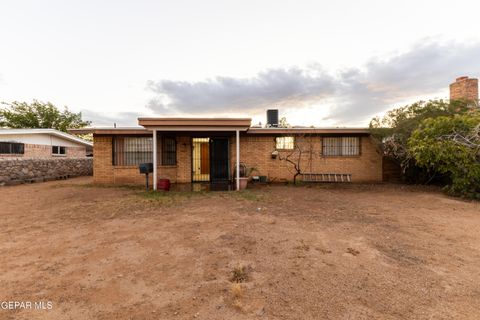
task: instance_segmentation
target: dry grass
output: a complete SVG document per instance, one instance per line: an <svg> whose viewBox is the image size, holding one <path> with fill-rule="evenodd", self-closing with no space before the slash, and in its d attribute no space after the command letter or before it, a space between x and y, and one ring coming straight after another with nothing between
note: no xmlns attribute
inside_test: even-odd
<svg viewBox="0 0 480 320"><path fill-rule="evenodd" d="M233 283L230 288L230 291L234 299L235 299L239 298L243 296L243 289L241 284L239 283Z"/></svg>
<svg viewBox="0 0 480 320"><path fill-rule="evenodd" d="M239 265L232 270L232 275L230 279L230 281L236 283L240 283L247 282L249 277L248 276L249 270L246 266L242 265Z"/></svg>
<svg viewBox="0 0 480 320"><path fill-rule="evenodd" d="M242 296L243 298L244 293L242 285L239 283L233 283L230 288L230 292L232 297L232 307L237 310L239 311L243 311L244 310L244 306L242 302L241 301Z"/></svg>
<svg viewBox="0 0 480 320"><path fill-rule="evenodd" d="M232 304L232 305L235 309L239 311L243 311L244 307L242 303L239 299L235 299Z"/></svg>

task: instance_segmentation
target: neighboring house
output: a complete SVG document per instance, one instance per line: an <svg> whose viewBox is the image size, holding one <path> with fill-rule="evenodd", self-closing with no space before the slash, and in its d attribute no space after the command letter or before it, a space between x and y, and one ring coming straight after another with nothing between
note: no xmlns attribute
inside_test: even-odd
<svg viewBox="0 0 480 320"><path fill-rule="evenodd" d="M271 181L291 181L295 172L293 164L283 159L296 150L296 146L301 144L302 153L301 158L302 174L299 179L335 179L354 182L382 182L382 157L371 140L368 128L279 128L276 123L267 124L267 128L251 127L251 119L239 118L139 118L140 127L130 128L93 128L69 130L78 134L93 133L94 143L94 182L108 184L144 184L145 175L139 173L138 164L150 162L154 163L153 184L156 189L156 178L167 178L176 183L232 181L240 162L256 169L255 175L265 175ZM291 160L297 161L294 155Z"/></svg>
<svg viewBox="0 0 480 320"><path fill-rule="evenodd" d="M53 129L0 129L0 158L10 158L14 157L29 158L44 158L61 157L74 158L92 156L93 144L70 134Z"/></svg>

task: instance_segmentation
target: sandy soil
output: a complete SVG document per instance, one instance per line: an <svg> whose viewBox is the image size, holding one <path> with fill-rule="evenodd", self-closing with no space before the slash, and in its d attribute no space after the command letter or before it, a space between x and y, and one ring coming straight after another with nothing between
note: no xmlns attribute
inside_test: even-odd
<svg viewBox="0 0 480 320"><path fill-rule="evenodd" d="M322 185L310 187L273 186L243 192L177 193L155 197L134 189L93 187L88 177L65 181L0 188L0 301L52 301L51 310L0 310L0 319L480 319L480 204L447 197L437 190L391 185Z"/></svg>

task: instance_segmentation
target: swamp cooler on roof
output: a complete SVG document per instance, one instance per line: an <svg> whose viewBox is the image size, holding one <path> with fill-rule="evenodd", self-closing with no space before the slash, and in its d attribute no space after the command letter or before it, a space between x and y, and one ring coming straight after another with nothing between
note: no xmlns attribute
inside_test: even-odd
<svg viewBox="0 0 480 320"><path fill-rule="evenodd" d="M279 114L278 109L270 109L268 110L267 111L267 127L278 127L279 121Z"/></svg>

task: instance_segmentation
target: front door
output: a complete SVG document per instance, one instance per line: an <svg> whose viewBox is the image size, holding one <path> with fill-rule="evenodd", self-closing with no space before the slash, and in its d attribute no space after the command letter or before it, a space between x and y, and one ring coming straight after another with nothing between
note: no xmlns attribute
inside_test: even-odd
<svg viewBox="0 0 480 320"><path fill-rule="evenodd" d="M230 180L230 176L229 151L229 142L228 138L210 138L210 178L211 182L225 182Z"/></svg>

